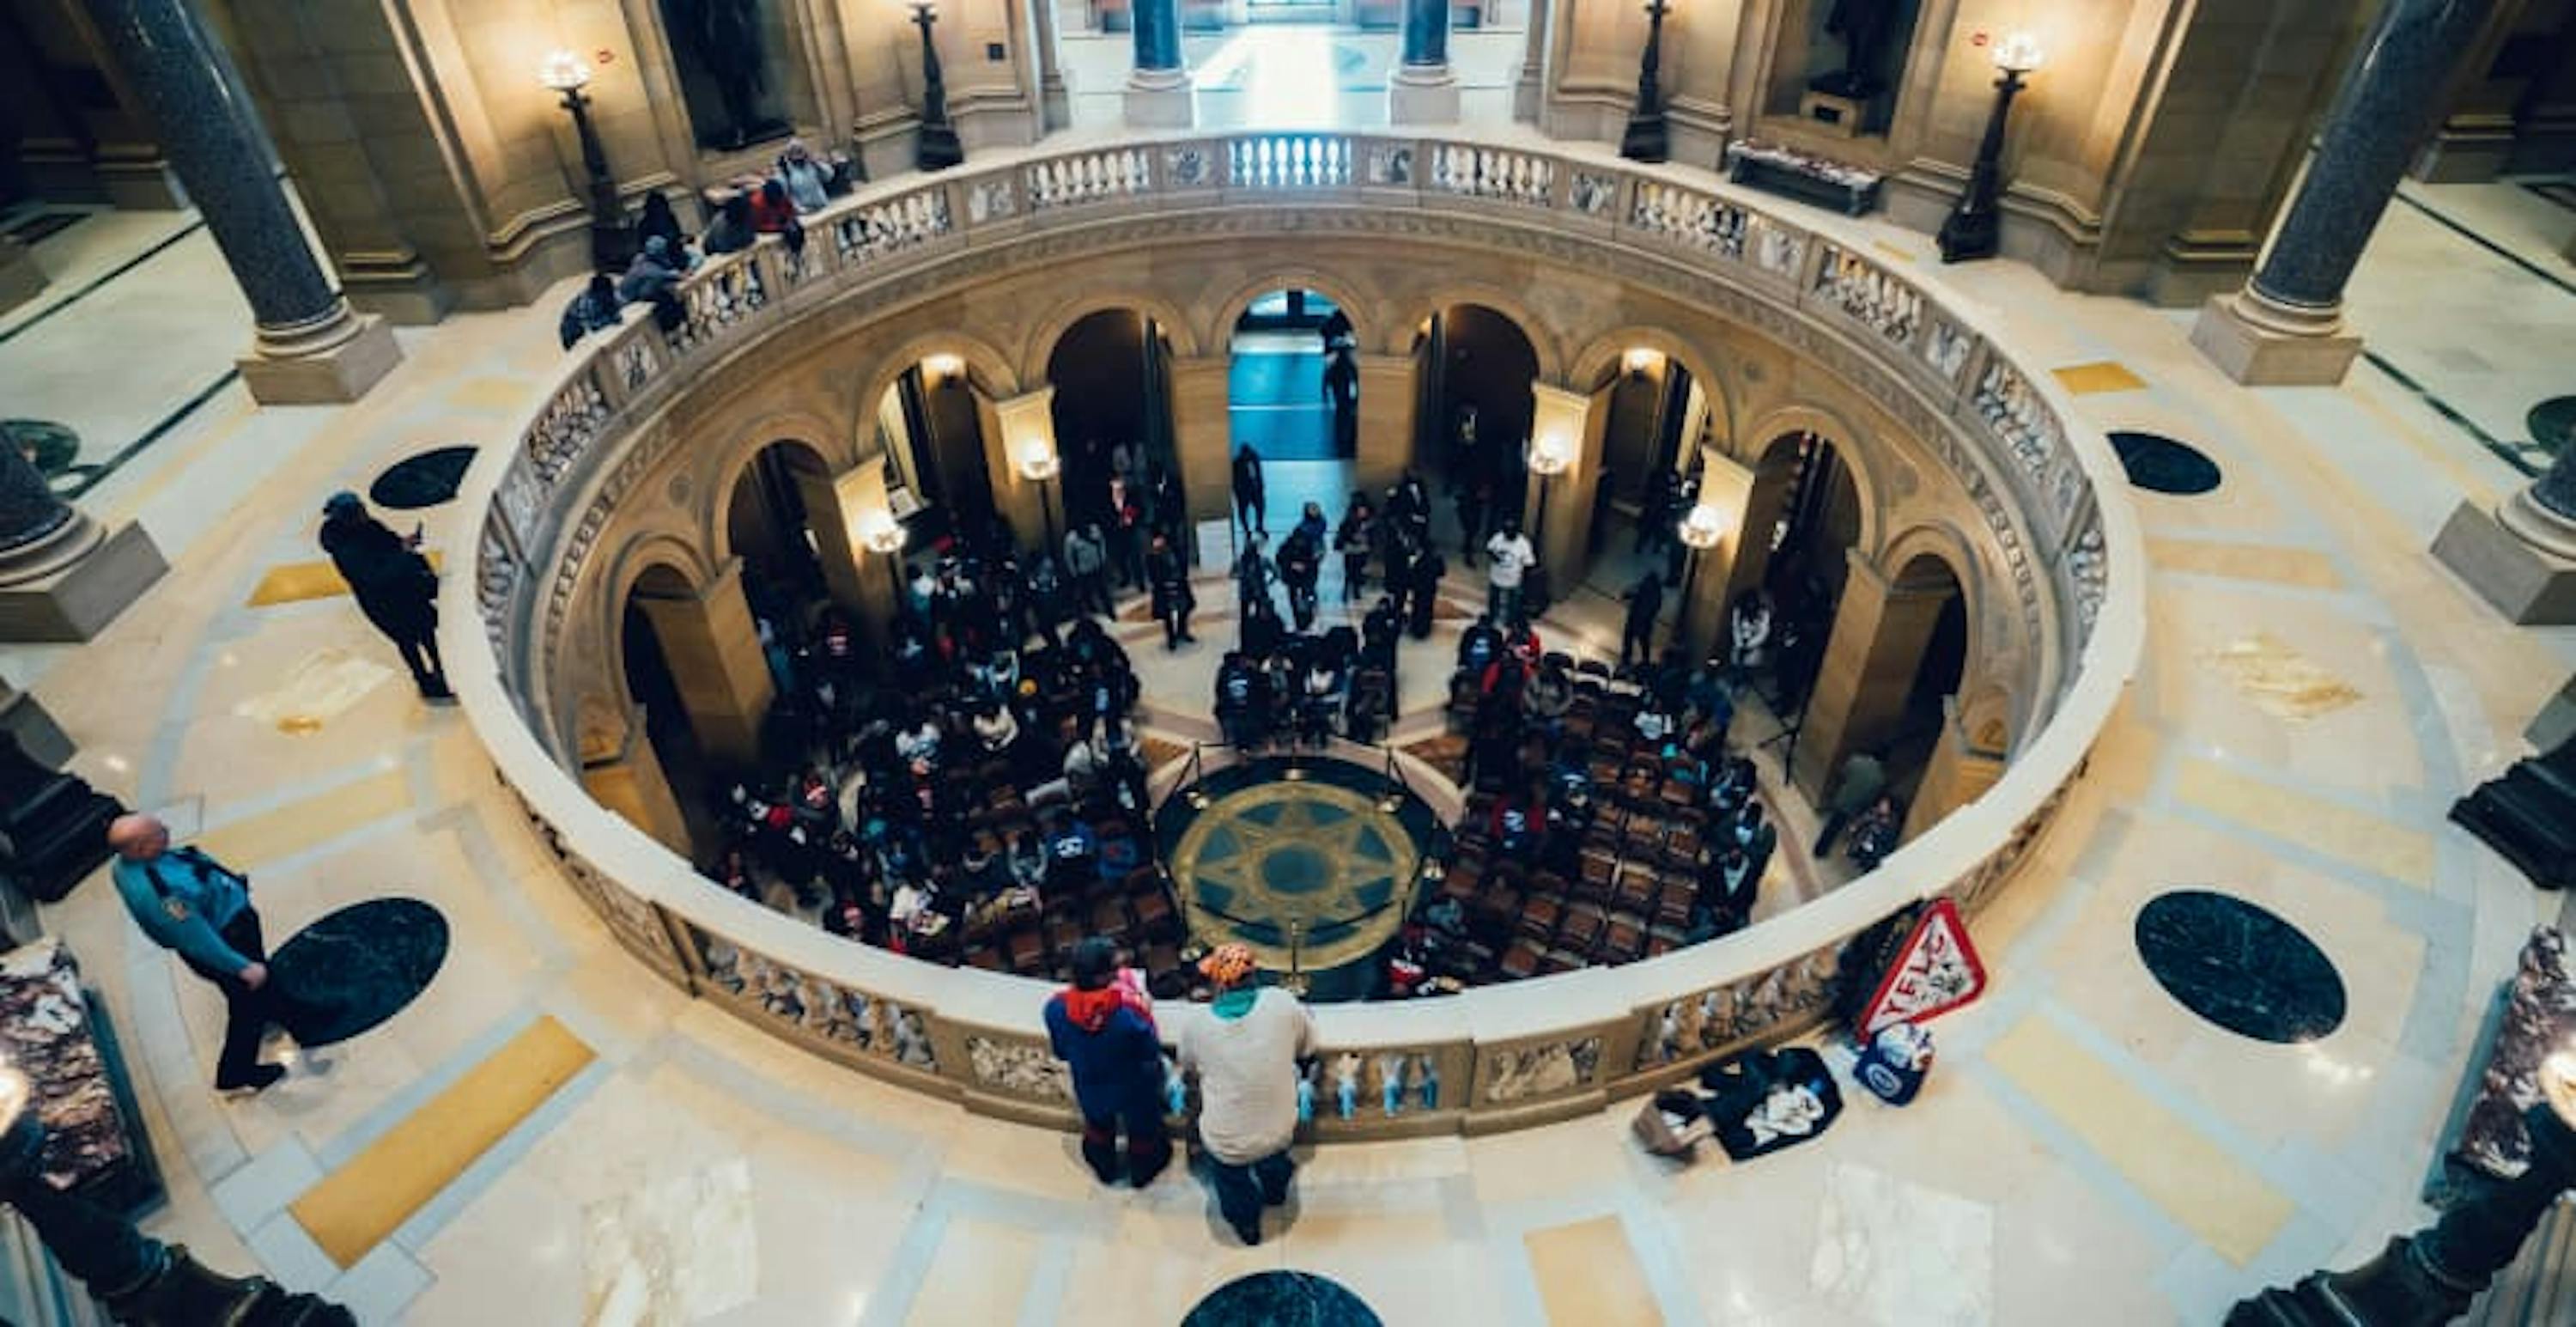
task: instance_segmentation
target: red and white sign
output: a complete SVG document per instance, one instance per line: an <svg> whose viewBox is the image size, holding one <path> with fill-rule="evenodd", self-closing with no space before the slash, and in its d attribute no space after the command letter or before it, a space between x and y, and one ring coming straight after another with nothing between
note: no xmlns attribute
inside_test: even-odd
<svg viewBox="0 0 2576 1327"><path fill-rule="evenodd" d="M1936 900L1919 920L1900 953L1862 1013L1858 1033L1864 1043L1887 1025L1900 1021L1919 1024L1974 1001L1986 987L1986 974L1953 901L1947 897Z"/></svg>

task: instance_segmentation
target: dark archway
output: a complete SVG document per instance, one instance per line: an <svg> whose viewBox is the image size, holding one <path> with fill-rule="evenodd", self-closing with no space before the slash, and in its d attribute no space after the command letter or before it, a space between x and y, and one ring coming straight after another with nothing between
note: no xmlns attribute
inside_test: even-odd
<svg viewBox="0 0 2576 1327"><path fill-rule="evenodd" d="M1538 357L1532 337L1510 316L1485 305L1461 302L1435 313L1417 350L1425 407L1417 412L1417 457L1433 460L1456 486L1481 483L1489 486L1496 509L1519 513L1526 492L1524 448L1531 434Z"/></svg>
<svg viewBox="0 0 2576 1327"><path fill-rule="evenodd" d="M904 368L878 398L870 427L887 461L888 504L895 515L918 540L989 526L995 512L975 383L963 356L938 352Z"/></svg>
<svg viewBox="0 0 2576 1327"><path fill-rule="evenodd" d="M1596 589L1614 595L1625 591L1643 571L1652 568L1673 576L1680 559L1670 529L1684 512L1670 507L1671 478L1695 476L1712 406L1710 395L1686 363L1662 351L1642 346L1628 349L1607 372L1588 385L1604 412L1600 478L1595 490L1585 580Z"/></svg>
<svg viewBox="0 0 2576 1327"><path fill-rule="evenodd" d="M697 596L684 577L665 563L649 567L632 585L621 608L620 662L627 693L635 705L648 743L680 809L693 859L696 847L719 841L712 810L717 778L688 711L675 670L641 601L648 599L690 600Z"/></svg>
<svg viewBox="0 0 2576 1327"><path fill-rule="evenodd" d="M1929 633L1912 660L1895 660L1896 665L1912 669L1904 705L1877 744L1885 748L1888 785L1910 805L1942 734L1946 702L1962 691L1967 660L1969 623L1966 599L1957 573L1943 556L1925 551L1910 558L1898 574L1898 588L1911 593L1938 593L1944 597Z"/></svg>
<svg viewBox="0 0 2576 1327"><path fill-rule="evenodd" d="M1168 371L1169 343L1159 322L1138 309L1100 309L1077 320L1058 338L1046 361L1046 380L1055 390L1049 407L1064 474L1063 500L1068 522L1099 521L1109 526L1109 480L1116 469L1112 459L1123 454L1141 494L1149 471L1174 467L1174 448Z"/></svg>
<svg viewBox="0 0 2576 1327"><path fill-rule="evenodd" d="M755 617L788 625L804 623L812 607L828 599L829 591L817 540L809 524L816 481L828 486L830 469L819 454L802 442L780 441L763 447L736 477L727 504L727 541L734 554L745 562L744 589Z"/></svg>
<svg viewBox="0 0 2576 1327"><path fill-rule="evenodd" d="M1761 453L1746 504L1742 543L1728 586L1728 609L1748 595L1766 595L1773 609L1775 674L1770 693L1784 716L1798 712L1812 687L1849 572L1848 554L1859 545L1863 530L1862 496L1846 461L1831 441L1812 431L1796 431L1776 437Z"/></svg>

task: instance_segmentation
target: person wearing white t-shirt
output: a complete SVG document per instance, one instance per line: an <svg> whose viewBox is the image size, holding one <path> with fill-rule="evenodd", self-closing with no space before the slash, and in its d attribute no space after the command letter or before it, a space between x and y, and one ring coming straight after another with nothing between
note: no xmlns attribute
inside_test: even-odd
<svg viewBox="0 0 2576 1327"><path fill-rule="evenodd" d="M1527 570L1535 565L1537 558L1534 546L1522 531L1516 518L1506 518L1484 547L1490 558L1488 572L1490 613L1496 621L1511 621L1519 615L1523 582Z"/></svg>

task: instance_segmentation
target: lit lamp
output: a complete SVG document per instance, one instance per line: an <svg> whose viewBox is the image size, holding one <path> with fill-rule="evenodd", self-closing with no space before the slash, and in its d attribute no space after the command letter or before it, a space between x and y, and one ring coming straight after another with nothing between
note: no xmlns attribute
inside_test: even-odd
<svg viewBox="0 0 2576 1327"><path fill-rule="evenodd" d="M58 1190L44 1176L45 1129L28 1079L16 1069L0 1064L0 1198L17 1211L65 1272L84 1284L114 1321L151 1327L189 1327L237 1324L241 1327L355 1327L350 1311L308 1294L290 1292L263 1277L231 1278L202 1267L180 1246L166 1245L141 1233L132 1222L79 1195Z"/></svg>
<svg viewBox="0 0 2576 1327"><path fill-rule="evenodd" d="M590 65L569 49L551 51L539 69L540 84L560 94L563 107L570 113L581 147L591 219L592 264L596 271L613 274L623 271L636 249L631 232L626 224L615 181L609 171L603 147L587 111L589 100L583 92L593 73Z"/></svg>
<svg viewBox="0 0 2576 1327"><path fill-rule="evenodd" d="M904 593L898 555L906 542L905 532L888 510L880 509L868 513L860 518L858 533L864 548L884 560L898 611L901 607Z"/></svg>
<svg viewBox="0 0 2576 1327"><path fill-rule="evenodd" d="M942 385L958 381L963 377L965 365L961 356L951 353L940 353L927 356L920 363L925 376Z"/></svg>
<svg viewBox="0 0 2576 1327"><path fill-rule="evenodd" d="M936 21L935 6L927 0L911 0L912 21L919 30L922 50L923 97L916 151L916 168L926 171L943 169L963 163L963 152L957 132L947 116L943 75L932 33Z"/></svg>
<svg viewBox="0 0 2576 1327"><path fill-rule="evenodd" d="M1573 444L1562 433L1551 433L1533 441L1527 463L1528 469L1539 478L1538 509L1532 524L1532 540L1545 558L1544 524L1547 512L1550 481L1570 468L1573 461Z"/></svg>
<svg viewBox="0 0 2576 1327"><path fill-rule="evenodd" d="M1655 164L1667 160L1667 130L1659 87L1660 38L1662 23L1671 6L1664 0L1649 0L1644 9L1650 20L1649 34L1641 54L1641 67L1631 113L1626 125L1620 149L1623 158Z"/></svg>
<svg viewBox="0 0 2576 1327"><path fill-rule="evenodd" d="M1624 351L1623 366L1627 374L1633 379L1642 379L1653 367L1658 357L1658 352L1648 347L1634 347Z"/></svg>
<svg viewBox="0 0 2576 1327"><path fill-rule="evenodd" d="M1023 480L1039 485L1046 533L1046 547L1054 548L1056 538L1051 483L1060 475L1061 461L1051 437L1033 433L1021 439L1014 447L1014 466Z"/></svg>
<svg viewBox="0 0 2576 1327"><path fill-rule="evenodd" d="M1725 516L1716 506L1703 501L1693 506L1676 526L1676 538L1687 551L1687 561L1681 591L1680 605L1675 617L1675 641L1689 658L1691 650L1688 628L1695 582L1702 554L1719 544L1725 533Z"/></svg>
<svg viewBox="0 0 2576 1327"><path fill-rule="evenodd" d="M2534 1074L2542 1098L2521 1117L2530 1140L2530 1164L2524 1172L2446 1210L2431 1228L2392 1240L2373 1261L2349 1272L2314 1272L2290 1289L2272 1288L2237 1304L2225 1321L2232 1327L2302 1327L2311 1323L2348 1327L2402 1327L2451 1321L2463 1314L2499 1271L2511 1263L2540 1219L2576 1179L2576 1046L2547 1056Z"/></svg>
<svg viewBox="0 0 2576 1327"><path fill-rule="evenodd" d="M2024 87L2024 76L2039 68L2044 57L2035 37L2026 31L2007 34L1994 47L1992 58L2001 75L1994 84L1997 94L1967 188L1943 224L1937 240L1944 263L1994 256L1999 247L1999 198L2001 191L2001 157L2009 108L2015 95Z"/></svg>

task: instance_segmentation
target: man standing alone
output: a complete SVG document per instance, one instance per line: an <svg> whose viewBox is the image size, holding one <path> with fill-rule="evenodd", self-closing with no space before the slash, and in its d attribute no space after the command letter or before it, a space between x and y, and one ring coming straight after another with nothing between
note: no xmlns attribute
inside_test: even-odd
<svg viewBox="0 0 2576 1327"><path fill-rule="evenodd" d="M1519 613L1524 576L1536 560L1536 552L1530 540L1522 533L1517 519L1507 517L1485 546L1491 560L1488 570L1489 590L1489 611L1497 621L1509 621Z"/></svg>
<svg viewBox="0 0 2576 1327"><path fill-rule="evenodd" d="M1205 1017L1191 1021L1178 1041L1181 1066L1198 1077L1202 1104L1198 1133L1212 1161L1220 1212L1247 1246L1261 1243L1261 1209L1284 1202L1295 1170L1288 1152L1298 1121L1298 1059L1315 1053L1317 1037L1312 1017L1296 998L1282 989L1251 987L1254 957L1244 945L1226 943L1201 960L1200 969L1218 992Z"/></svg>
<svg viewBox="0 0 2576 1327"><path fill-rule="evenodd" d="M445 679L436 641L436 573L417 550L419 535L398 536L370 515L356 493L340 490L327 499L319 541L348 585L365 617L396 645L424 700L441 702L455 699Z"/></svg>
<svg viewBox="0 0 2576 1327"><path fill-rule="evenodd" d="M111 878L130 914L151 940L176 953L191 970L223 991L228 1018L214 1082L218 1091L261 1091L285 1076L282 1066L258 1063L260 1041L269 1023L280 1021L282 1004L270 979L259 919L248 897L248 880L193 848L171 849L167 826L149 815L127 814L110 823L107 842L118 855Z"/></svg>

